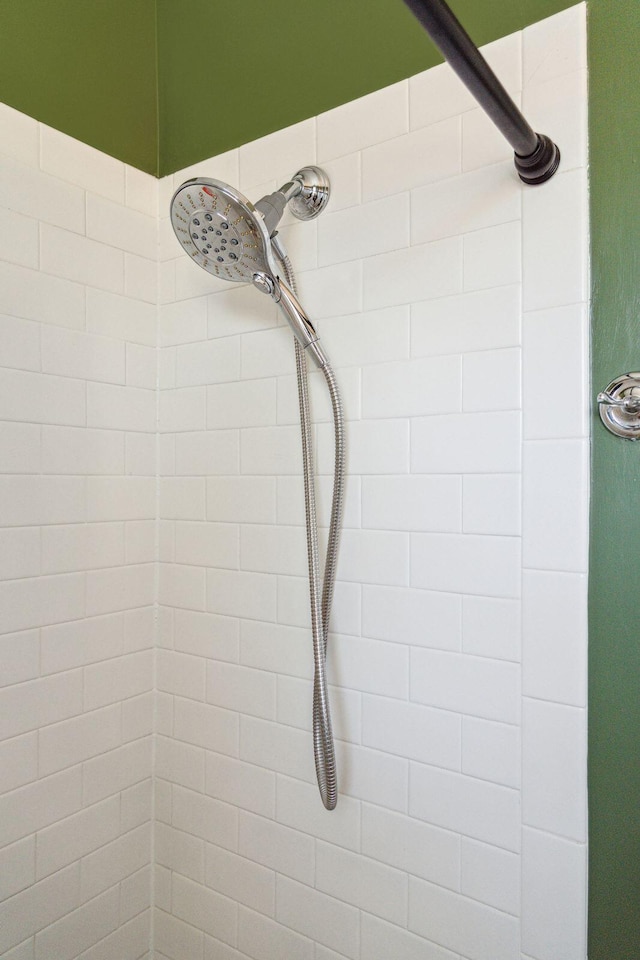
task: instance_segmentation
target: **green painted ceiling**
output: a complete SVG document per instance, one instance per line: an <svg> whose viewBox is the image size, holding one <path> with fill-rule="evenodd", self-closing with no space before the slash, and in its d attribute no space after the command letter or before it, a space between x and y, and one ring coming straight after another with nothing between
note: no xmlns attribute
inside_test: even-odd
<svg viewBox="0 0 640 960"><path fill-rule="evenodd" d="M4 0L0 4L0 99L19 110L150 173L162 175L224 151L426 69L442 58L401 0L235 0L232 8L219 0ZM503 36L570 5L573 0L452 0L451 5L478 44Z"/></svg>

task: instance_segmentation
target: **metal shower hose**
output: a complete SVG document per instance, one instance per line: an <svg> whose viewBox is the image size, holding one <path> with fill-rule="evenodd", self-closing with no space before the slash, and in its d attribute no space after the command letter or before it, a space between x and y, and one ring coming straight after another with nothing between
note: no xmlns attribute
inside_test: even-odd
<svg viewBox="0 0 640 960"><path fill-rule="evenodd" d="M333 371L328 362L322 369L330 395L333 415L335 442L335 465L331 514L321 598L318 536L306 353L296 338L295 349L302 443L305 508L314 669L313 718L313 743L316 774L321 798L326 809L332 810L336 807L338 790L336 763L325 668L330 616L335 582L340 523L342 513L345 466L345 447L344 420L341 399ZM281 257L287 281L295 294L296 290L295 276L289 257Z"/></svg>

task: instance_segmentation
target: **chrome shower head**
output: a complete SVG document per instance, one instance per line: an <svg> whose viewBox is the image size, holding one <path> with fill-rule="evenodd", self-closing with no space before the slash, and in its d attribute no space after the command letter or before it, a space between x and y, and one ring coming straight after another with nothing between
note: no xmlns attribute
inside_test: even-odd
<svg viewBox="0 0 640 960"><path fill-rule="evenodd" d="M268 294L278 303L285 314L295 336L319 366L324 366L327 361L318 341L315 329L293 293L279 275L277 260L287 256L276 237L278 224L287 204L291 202L291 211L298 219L307 220L316 217L328 203L330 189L328 178L319 167L305 167L277 191L261 199L254 205L236 189L222 182L207 178L196 178L185 182L175 191L170 210L173 229L184 250L202 268L219 278L236 282L251 282L260 292Z"/></svg>
<svg viewBox="0 0 640 960"><path fill-rule="evenodd" d="M183 248L196 263L208 272L223 279L238 282L251 282L256 272L276 276L276 266L272 258L270 237L263 218L251 202L238 191L226 184L209 178L197 178L184 182L174 194L171 204L171 220L174 231Z"/></svg>

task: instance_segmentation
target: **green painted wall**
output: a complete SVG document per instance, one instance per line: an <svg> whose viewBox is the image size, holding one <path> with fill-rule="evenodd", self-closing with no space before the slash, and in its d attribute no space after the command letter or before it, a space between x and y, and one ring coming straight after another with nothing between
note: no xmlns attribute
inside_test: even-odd
<svg viewBox="0 0 640 960"><path fill-rule="evenodd" d="M236 0L232 15L213 0L4 0L0 4L0 99L22 111L149 172L165 174L410 75L439 61L438 53L399 0L328 0L313 4L307 0ZM590 960L637 960L640 955L640 528L640 446L613 439L594 417L590 599ZM602 389L611 378L640 365L640 91L637 64L640 33L639 0L588 0L589 18L594 390ZM565 0L451 0L453 8L479 45L507 34L571 5Z"/></svg>
<svg viewBox="0 0 640 960"><path fill-rule="evenodd" d="M637 960L640 948L640 445L613 438L594 416L590 582L590 697L589 701L590 881L590 960ZM590 69L590 160L591 164L593 392L598 392L617 375L640 368L640 91L638 83L638 49L640 45L640 8L637 0L589 0Z"/></svg>
<svg viewBox="0 0 640 960"><path fill-rule="evenodd" d="M156 0L0 0L0 100L37 119L132 165L152 173L158 170L158 121L156 67Z"/></svg>
<svg viewBox="0 0 640 960"><path fill-rule="evenodd" d="M209 0L158 0L158 38L161 175L166 174L361 96L435 65L443 58L401 0L267 0L243 0L235 3L231 17L221 17L220 4ZM479 45L508 34L573 4L572 0L450 0L452 7Z"/></svg>

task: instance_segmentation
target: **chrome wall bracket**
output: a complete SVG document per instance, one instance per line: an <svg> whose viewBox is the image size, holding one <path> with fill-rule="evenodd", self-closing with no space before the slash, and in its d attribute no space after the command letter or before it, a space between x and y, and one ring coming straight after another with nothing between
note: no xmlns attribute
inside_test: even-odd
<svg viewBox="0 0 640 960"><path fill-rule="evenodd" d="M640 372L636 373L628 373L617 378L608 385L605 391L598 394L597 399L601 419L606 428L616 436L633 441L640 439Z"/></svg>
<svg viewBox="0 0 640 960"><path fill-rule="evenodd" d="M289 201L289 209L296 218L303 221L313 219L323 211L329 201L330 191L330 184L326 173L320 168L316 166L307 166L298 171L292 179L301 184L302 188L301 192Z"/></svg>

